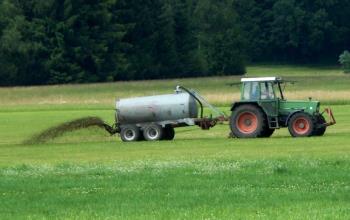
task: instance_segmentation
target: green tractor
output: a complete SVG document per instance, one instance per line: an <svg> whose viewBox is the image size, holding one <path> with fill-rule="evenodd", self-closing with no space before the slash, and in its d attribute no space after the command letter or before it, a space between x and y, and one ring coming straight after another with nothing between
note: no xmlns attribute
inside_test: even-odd
<svg viewBox="0 0 350 220"><path fill-rule="evenodd" d="M242 138L270 137L277 128L288 127L290 134L294 137L299 137L322 136L325 132L327 127L336 123L331 109L327 108L322 112L320 112L320 101L313 101L310 97L308 101L290 101L285 99L282 89L282 84L287 83L280 78L274 77L262 77L258 78L245 78L241 79L241 100L233 104L231 109L232 113L230 120L231 135L235 137ZM324 113L328 114L330 120L326 123Z"/></svg>

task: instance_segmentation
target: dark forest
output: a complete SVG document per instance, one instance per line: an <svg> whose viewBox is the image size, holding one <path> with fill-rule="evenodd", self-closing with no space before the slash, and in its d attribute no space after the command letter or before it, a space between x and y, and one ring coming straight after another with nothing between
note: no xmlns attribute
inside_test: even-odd
<svg viewBox="0 0 350 220"><path fill-rule="evenodd" d="M245 66L250 63L330 64L335 65L340 54L345 50L350 49L350 0L344 0L130 0L0 0L0 86L19 85L33 85L94 82L203 76L214 75L239 75L245 73Z"/></svg>

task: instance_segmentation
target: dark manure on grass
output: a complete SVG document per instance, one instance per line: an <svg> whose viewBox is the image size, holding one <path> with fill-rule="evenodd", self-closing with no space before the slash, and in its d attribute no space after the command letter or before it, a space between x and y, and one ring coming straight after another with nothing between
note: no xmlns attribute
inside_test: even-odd
<svg viewBox="0 0 350 220"><path fill-rule="evenodd" d="M70 132L91 127L96 127L107 130L110 134L112 134L113 128L104 122L101 118L95 117L83 117L85 118L81 118L66 122L63 123L53 127L49 128L25 141L24 140L24 144L33 144L44 143L48 141L56 138L59 137L68 132Z"/></svg>

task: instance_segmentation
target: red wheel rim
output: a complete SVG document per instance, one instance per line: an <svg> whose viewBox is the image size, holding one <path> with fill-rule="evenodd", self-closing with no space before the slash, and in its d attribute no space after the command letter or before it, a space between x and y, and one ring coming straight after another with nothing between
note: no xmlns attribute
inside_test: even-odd
<svg viewBox="0 0 350 220"><path fill-rule="evenodd" d="M257 130L258 124L258 120L256 115L250 112L242 112L238 117L236 121L236 126L240 132L246 134L250 134Z"/></svg>
<svg viewBox="0 0 350 220"><path fill-rule="evenodd" d="M296 133L300 135L306 134L309 130L310 129L310 125L309 121L305 118L303 117L301 117L294 120L293 125L293 129L295 132Z"/></svg>

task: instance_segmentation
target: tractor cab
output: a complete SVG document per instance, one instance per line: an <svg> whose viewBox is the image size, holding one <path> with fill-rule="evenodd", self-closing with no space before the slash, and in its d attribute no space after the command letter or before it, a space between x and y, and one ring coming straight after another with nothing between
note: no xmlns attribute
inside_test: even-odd
<svg viewBox="0 0 350 220"><path fill-rule="evenodd" d="M306 100L286 100L281 86L285 81L278 77L260 77L256 78L241 78L241 97L240 101L233 103L231 110L232 112L230 121L230 125L233 136L240 137L270 137L275 130L287 126L292 136L296 137L309 136L318 136L323 135L327 127L336 123L332 113L331 109L327 108L322 112L320 112L320 101ZM331 120L327 123L323 115L326 112Z"/></svg>
<svg viewBox="0 0 350 220"><path fill-rule="evenodd" d="M261 77L257 78L241 78L241 103L253 103L257 105L265 112L268 126L273 129L278 128L281 121L279 117L280 113L279 108L281 102L284 98L283 92L281 88L281 84L283 83L282 79L277 77Z"/></svg>
<svg viewBox="0 0 350 220"><path fill-rule="evenodd" d="M242 84L241 89L241 100L244 101L249 101L256 100L254 101L263 100L267 100L284 99L283 90L282 92L281 85L283 82L281 78L273 77L262 77L260 78L245 78L241 79Z"/></svg>

